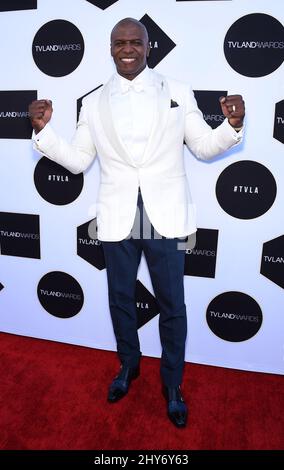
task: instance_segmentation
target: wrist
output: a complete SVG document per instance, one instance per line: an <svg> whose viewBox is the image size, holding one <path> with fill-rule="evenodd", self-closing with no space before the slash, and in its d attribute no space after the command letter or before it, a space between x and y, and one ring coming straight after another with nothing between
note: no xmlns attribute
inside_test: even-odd
<svg viewBox="0 0 284 470"><path fill-rule="evenodd" d="M234 121L234 124L230 122L230 120L228 121L230 125L236 132L240 131L243 127L243 123L244 122L240 121L236 123Z"/></svg>
<svg viewBox="0 0 284 470"><path fill-rule="evenodd" d="M35 134L37 134L45 127L45 123L44 125L35 124L37 125L34 125L32 126L34 130Z"/></svg>

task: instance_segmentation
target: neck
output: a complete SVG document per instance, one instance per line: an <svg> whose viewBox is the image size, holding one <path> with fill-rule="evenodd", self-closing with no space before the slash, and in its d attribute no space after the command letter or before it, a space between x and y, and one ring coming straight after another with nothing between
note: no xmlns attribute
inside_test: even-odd
<svg viewBox="0 0 284 470"><path fill-rule="evenodd" d="M131 74L125 74L118 71L120 70L117 70L117 73L124 78L131 81L134 79L143 72L144 69L145 71L146 66L146 64L142 69L135 73Z"/></svg>

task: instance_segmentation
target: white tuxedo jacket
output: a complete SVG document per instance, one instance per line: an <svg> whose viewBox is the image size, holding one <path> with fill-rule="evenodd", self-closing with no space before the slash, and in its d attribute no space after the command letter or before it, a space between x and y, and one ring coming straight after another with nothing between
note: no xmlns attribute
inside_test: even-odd
<svg viewBox="0 0 284 470"><path fill-rule="evenodd" d="M97 154L100 162L101 176L97 205L97 214L98 238L103 241L120 241L129 235L135 218L138 190L140 186L146 211L151 222L158 233L169 238L186 236L196 231L195 213L185 172L183 150L184 139L191 152L198 158L207 160L235 145L242 139L242 132L236 133L226 119L215 131L205 122L189 85L170 79L151 71L157 88L153 127L142 159L138 162L133 159L116 132L111 112L110 96L112 77L106 85L91 93L83 101L76 132L73 141L69 144L57 135L49 124L35 137L35 149L74 173L80 173L88 167Z"/></svg>

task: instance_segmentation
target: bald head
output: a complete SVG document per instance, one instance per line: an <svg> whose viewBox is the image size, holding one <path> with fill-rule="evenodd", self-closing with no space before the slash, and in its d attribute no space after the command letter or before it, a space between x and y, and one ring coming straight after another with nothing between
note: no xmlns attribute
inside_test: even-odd
<svg viewBox="0 0 284 470"><path fill-rule="evenodd" d="M136 19L129 17L121 20L116 24L112 30L111 35L111 40L112 42L113 35L116 31L116 30L122 26L123 27L130 27L133 25L137 26L136 27L141 29L141 31L145 37L147 43L149 42L148 33L146 28L143 23L142 23Z"/></svg>
<svg viewBox="0 0 284 470"><path fill-rule="evenodd" d="M124 18L115 25L111 33L111 54L115 63L118 73L125 78L132 80L138 75L139 75L146 66L147 60L150 50L148 33L144 25L138 20L131 18Z"/></svg>

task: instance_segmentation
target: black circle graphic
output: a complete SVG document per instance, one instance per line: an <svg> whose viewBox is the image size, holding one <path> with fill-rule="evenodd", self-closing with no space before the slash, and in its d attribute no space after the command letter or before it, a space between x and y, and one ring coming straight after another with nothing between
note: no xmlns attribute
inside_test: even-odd
<svg viewBox="0 0 284 470"><path fill-rule="evenodd" d="M254 13L239 18L229 29L225 37L224 44L224 53L227 61L232 68L237 72L248 77L261 77L269 74L275 71L282 63L284 59L284 29L282 24L275 18L269 15L261 13Z"/></svg>
<svg viewBox="0 0 284 470"><path fill-rule="evenodd" d="M277 190L276 182L271 172L263 165L257 162L245 160L234 163L223 170L217 181L216 188L216 196L219 203L225 212L234 217L241 219L251 219L259 217L269 210L274 202L276 196Z"/></svg>
<svg viewBox="0 0 284 470"><path fill-rule="evenodd" d="M57 20L53 20L45 24L39 29L34 38L32 48L32 52L35 63L42 72L50 76L57 77L61 77L69 74L75 70L81 62L84 52L84 41L81 33L77 27L69 21L59 19Z"/></svg>
<svg viewBox="0 0 284 470"><path fill-rule="evenodd" d="M284 130L283 126L284 122L284 99L276 103L275 108L274 124L273 137L283 144L284 144Z"/></svg>
<svg viewBox="0 0 284 470"><path fill-rule="evenodd" d="M43 276L39 282L37 290L39 301L45 310L52 315L61 318L69 318L78 314L82 307L84 302L84 297L82 289L80 285L75 278L68 274L60 271L53 271L55 272L50 272Z"/></svg>
<svg viewBox="0 0 284 470"><path fill-rule="evenodd" d="M254 336L260 329L262 322L262 312L257 302L250 296L241 292L231 291L220 294L214 298L207 307L206 317L208 325L211 330L215 335L224 340L234 342L239 342L247 340Z"/></svg>
<svg viewBox="0 0 284 470"><path fill-rule="evenodd" d="M80 194L82 190L84 182L83 172L75 175L60 165L50 160L46 156L40 159L35 168L34 175L34 183L39 194L47 201L56 205L65 205L74 201Z"/></svg>

